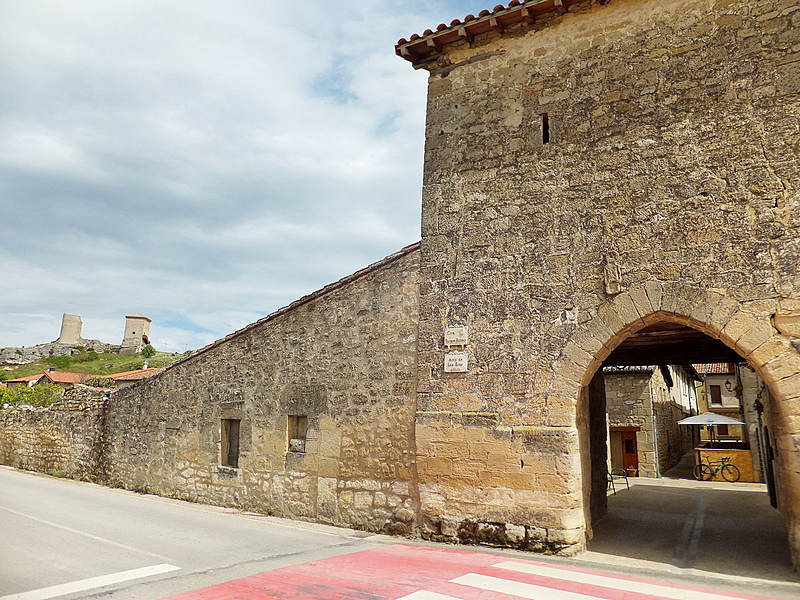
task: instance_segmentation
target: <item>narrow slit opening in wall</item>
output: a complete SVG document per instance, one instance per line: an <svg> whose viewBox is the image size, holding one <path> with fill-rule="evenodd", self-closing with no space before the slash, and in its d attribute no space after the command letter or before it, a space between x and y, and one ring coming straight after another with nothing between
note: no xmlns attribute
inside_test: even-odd
<svg viewBox="0 0 800 600"><path fill-rule="evenodd" d="M550 143L550 130L549 117L547 113L541 114L542 122L542 143L546 144Z"/></svg>
<svg viewBox="0 0 800 600"><path fill-rule="evenodd" d="M239 448L239 442L240 420L236 419L222 419L221 430L221 451L222 449L221 464L224 466L238 468Z"/></svg>
<svg viewBox="0 0 800 600"><path fill-rule="evenodd" d="M308 418L304 415L288 415L288 450L291 452L305 452L308 424Z"/></svg>

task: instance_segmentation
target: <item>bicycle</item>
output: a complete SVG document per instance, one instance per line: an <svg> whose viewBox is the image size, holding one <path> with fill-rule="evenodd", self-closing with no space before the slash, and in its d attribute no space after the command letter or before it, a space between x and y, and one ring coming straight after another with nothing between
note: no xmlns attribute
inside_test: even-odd
<svg viewBox="0 0 800 600"><path fill-rule="evenodd" d="M740 478L740 470L734 465L729 462L731 457L724 457L719 461L708 461L708 463L699 463L694 467L693 474L696 479L702 481L710 481L717 473L721 472L722 478L729 482L737 482Z"/></svg>

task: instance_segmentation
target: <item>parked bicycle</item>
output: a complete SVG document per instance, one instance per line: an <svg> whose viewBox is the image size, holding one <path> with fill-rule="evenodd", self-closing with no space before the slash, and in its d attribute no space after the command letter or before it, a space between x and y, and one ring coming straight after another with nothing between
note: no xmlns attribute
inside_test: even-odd
<svg viewBox="0 0 800 600"><path fill-rule="evenodd" d="M708 481L714 478L717 473L721 473L723 479L729 482L737 482L740 478L740 470L734 465L729 462L731 457L724 457L719 461L709 461L706 463L701 462L695 465L693 473L696 479L702 481Z"/></svg>

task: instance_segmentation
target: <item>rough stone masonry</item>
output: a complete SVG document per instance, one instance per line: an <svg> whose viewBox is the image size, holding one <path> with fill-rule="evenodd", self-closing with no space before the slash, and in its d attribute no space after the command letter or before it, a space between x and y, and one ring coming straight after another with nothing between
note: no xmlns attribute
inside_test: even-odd
<svg viewBox="0 0 800 600"><path fill-rule="evenodd" d="M796 565L800 558L800 329L780 326L800 316L800 211L800 4L795 0L628 0L564 2L547 0L510 4L397 43L397 53L429 73L422 230L416 435L421 527L427 534L455 539L482 528L521 537L565 552L583 545L605 501L605 440L599 426L605 412L590 383L604 360L629 334L663 320L686 324L724 342L750 362L769 386L781 508L788 520ZM469 328L467 372L445 373L443 331L456 324Z"/></svg>
<svg viewBox="0 0 800 600"><path fill-rule="evenodd" d="M408 248L201 350L149 380L115 393L105 404L98 444L95 480L187 499L249 508L278 515L445 540L499 544L564 553L581 551L592 534L592 522L604 512L606 476L605 404L601 365L627 340L653 325L687 326L721 342L754 368L768 388L760 396L772 446L778 506L786 517L795 564L800 565L800 211L800 3L796 0L547 0L514 2L400 41L396 52L429 74L421 245ZM5 415L0 428L18 427ZM23 437L0 436L3 444Z"/></svg>

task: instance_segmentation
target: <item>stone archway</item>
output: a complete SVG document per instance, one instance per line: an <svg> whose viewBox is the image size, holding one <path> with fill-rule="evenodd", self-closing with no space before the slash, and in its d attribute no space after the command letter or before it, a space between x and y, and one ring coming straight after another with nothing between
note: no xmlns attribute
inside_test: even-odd
<svg viewBox="0 0 800 600"><path fill-rule="evenodd" d="M576 420L581 450L584 515L587 537L591 536L592 517L602 513L604 507L592 503L592 497L599 498L598 490L605 487L605 456L597 453L597 446L605 444L604 431L601 436L591 424L601 418L597 404L590 401L591 395L599 393L596 375L604 362L625 339L656 323L667 322L685 325L720 341L752 366L768 387L773 400L774 429L773 440L779 457L776 475L781 482L778 506L786 519L794 567L800 567L800 438L800 354L795 346L800 341L776 329L773 324L780 311L778 302L741 303L718 292L678 283L651 281L622 293L599 307L589 320L579 326L565 348L562 358L556 363L552 390L554 398L577 398Z"/></svg>

